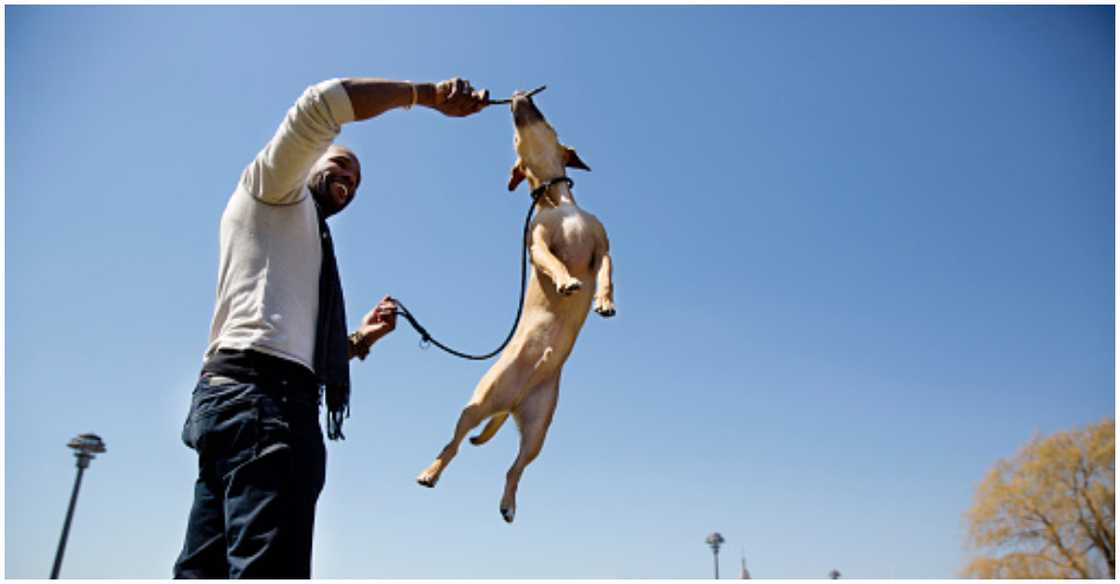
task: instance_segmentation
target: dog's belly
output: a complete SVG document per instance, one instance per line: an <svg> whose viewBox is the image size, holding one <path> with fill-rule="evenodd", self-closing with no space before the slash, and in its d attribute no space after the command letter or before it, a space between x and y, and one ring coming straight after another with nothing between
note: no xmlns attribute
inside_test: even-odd
<svg viewBox="0 0 1120 584"><path fill-rule="evenodd" d="M517 367L532 371L531 378L535 380L547 378L561 368L570 354L590 308L591 292L585 288L569 296L561 296L551 289L553 285L549 278L540 278L534 269L526 294L525 307L513 341L507 350L510 360L516 363Z"/></svg>
<svg viewBox="0 0 1120 584"><path fill-rule="evenodd" d="M524 314L521 330L518 336L521 342L517 348L518 360L536 370L544 372L553 371L560 367L567 358L571 351L584 319L571 314L557 314L544 311L534 311Z"/></svg>

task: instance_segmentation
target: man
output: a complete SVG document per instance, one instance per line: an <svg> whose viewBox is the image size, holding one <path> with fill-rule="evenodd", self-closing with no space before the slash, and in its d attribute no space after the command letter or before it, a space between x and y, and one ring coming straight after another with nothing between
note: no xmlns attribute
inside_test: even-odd
<svg viewBox="0 0 1120 584"><path fill-rule="evenodd" d="M190 414L183 428L183 441L198 452L199 471L183 549L173 569L176 578L309 578L315 505L325 479L325 448L318 418L321 388L325 388L328 437L342 438L341 424L348 412L350 358L364 358L373 343L395 328L395 303L387 296L363 318L358 328L347 337L344 304L327 219L352 203L362 178L359 158L349 149L331 144L344 123L372 118L393 108L423 105L457 118L475 113L487 105L488 91L474 91L469 83L457 78L435 84L352 78L331 80L308 88L290 110L272 139L245 170L221 217L220 260L216 304L201 376L193 394Z"/></svg>

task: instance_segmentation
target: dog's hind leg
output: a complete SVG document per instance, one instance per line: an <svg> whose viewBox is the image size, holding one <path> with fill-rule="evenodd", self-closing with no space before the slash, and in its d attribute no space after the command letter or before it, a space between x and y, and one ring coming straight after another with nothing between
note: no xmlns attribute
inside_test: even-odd
<svg viewBox="0 0 1120 584"><path fill-rule="evenodd" d="M475 446L484 444L494 436L509 416L509 412L502 412L491 417L489 421L481 433L470 438L470 442Z"/></svg>
<svg viewBox="0 0 1120 584"><path fill-rule="evenodd" d="M460 443L469 431L475 427L492 412L485 410L483 404L472 400L463 410L457 423L453 438L443 449L437 457L417 478L417 482L421 485L429 487L434 487L444 469L457 454Z"/></svg>
<svg viewBox="0 0 1120 584"><path fill-rule="evenodd" d="M510 408L517 389L525 384L525 375L518 372L528 368L516 366L514 359L506 359L504 355L484 376L477 386L471 399L462 411L451 440L429 466L417 476L417 482L423 486L434 487L444 469L457 454L461 442L471 430L487 418Z"/></svg>
<svg viewBox="0 0 1120 584"><path fill-rule="evenodd" d="M521 434L520 450L516 459L507 473L506 483L500 506L500 511L505 521L512 524L516 510L516 492L522 475L525 469L540 453L548 429L551 423L557 402L558 396L559 371L555 376L532 389L522 402L514 409L513 414L520 428Z"/></svg>

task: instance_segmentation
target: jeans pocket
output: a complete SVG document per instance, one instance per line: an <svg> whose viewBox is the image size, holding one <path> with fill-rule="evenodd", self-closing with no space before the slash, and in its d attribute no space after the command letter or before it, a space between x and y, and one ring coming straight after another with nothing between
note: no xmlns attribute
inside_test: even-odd
<svg viewBox="0 0 1120 584"><path fill-rule="evenodd" d="M197 451L200 430L199 429L199 411L205 400L205 396L209 391L209 378L204 376L197 383L192 393L190 407L182 428L181 435L181 440L187 447Z"/></svg>
<svg viewBox="0 0 1120 584"><path fill-rule="evenodd" d="M259 398L253 384L233 382L221 385L211 385L203 378L192 397L192 409L183 430L183 442L198 453L201 467L214 467L221 474L252 457L258 434L258 418L256 404Z"/></svg>

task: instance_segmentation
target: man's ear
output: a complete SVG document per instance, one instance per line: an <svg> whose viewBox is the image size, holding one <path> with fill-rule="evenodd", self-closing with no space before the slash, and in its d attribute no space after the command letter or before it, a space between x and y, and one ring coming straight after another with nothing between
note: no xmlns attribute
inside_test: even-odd
<svg viewBox="0 0 1120 584"><path fill-rule="evenodd" d="M566 152L566 161L565 166L580 169L587 171L592 170L580 159L575 150L567 146L563 146Z"/></svg>
<svg viewBox="0 0 1120 584"><path fill-rule="evenodd" d="M519 158L512 168L510 178L507 186L509 191L514 191L518 186L526 177L526 176L522 168L522 163Z"/></svg>

